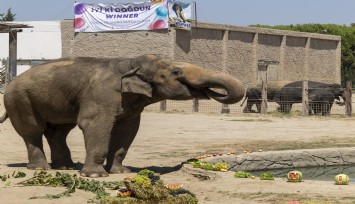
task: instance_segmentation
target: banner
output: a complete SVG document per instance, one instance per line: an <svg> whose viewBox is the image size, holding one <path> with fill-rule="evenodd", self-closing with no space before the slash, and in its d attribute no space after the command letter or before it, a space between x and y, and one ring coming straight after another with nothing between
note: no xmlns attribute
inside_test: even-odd
<svg viewBox="0 0 355 204"><path fill-rule="evenodd" d="M136 3L123 3L107 4L99 3L89 4L76 2L74 5L74 11L75 15L74 22L74 26L75 32L95 32L121 30L149 30L168 29L168 9L167 0L151 0L153 1L148 1Z"/></svg>
<svg viewBox="0 0 355 204"><path fill-rule="evenodd" d="M168 0L169 14L169 23L174 25L175 27L185 29L191 30L192 12L192 4L190 3L185 3L181 2L178 0Z"/></svg>

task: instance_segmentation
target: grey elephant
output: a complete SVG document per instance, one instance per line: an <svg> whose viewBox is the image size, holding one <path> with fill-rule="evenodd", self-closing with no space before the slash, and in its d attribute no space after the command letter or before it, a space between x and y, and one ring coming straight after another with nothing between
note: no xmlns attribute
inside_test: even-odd
<svg viewBox="0 0 355 204"><path fill-rule="evenodd" d="M259 113L261 112L262 94L262 85L260 81L259 83L254 86L249 87L246 92L245 98L241 106L243 106L244 102L247 101L247 103L243 110L244 113L255 113L255 112ZM274 102L275 100L275 96L279 95L279 93L282 87L287 84L291 83L291 81L283 81L279 80L281 81L268 81L267 84L267 101L270 102ZM251 108L255 105L257 109L257 111L255 111Z"/></svg>
<svg viewBox="0 0 355 204"><path fill-rule="evenodd" d="M308 96L309 104L309 115L315 114L316 115L329 115L335 99L335 97L333 93L325 89L316 89L310 91Z"/></svg>
<svg viewBox="0 0 355 204"><path fill-rule="evenodd" d="M86 151L85 163L79 174L88 177L104 177L111 173L118 173L130 171L122 163L132 142L136 136L140 123L141 113L145 106L165 99L178 100L186 100L194 98L203 99L212 98L222 103L229 104L238 102L244 97L245 89L242 83L232 76L219 72L209 71L189 63L176 61L157 55L145 55L134 58L113 59L84 57L59 59L34 67L17 77L7 86L4 98L4 105L7 111L0 120L2 122L9 118L14 128L23 139L27 147L29 164L26 166L30 169L71 169L75 167L66 140L68 133L77 125L83 131ZM47 162L43 149L42 135L46 136L51 152L51 167ZM211 88L217 88L224 89L226 94L221 94L211 90ZM103 164L106 160L106 170Z"/></svg>
<svg viewBox="0 0 355 204"><path fill-rule="evenodd" d="M333 104L335 99L341 102L341 97L345 102L346 96L344 89L340 84L334 83L331 84L313 81L308 81L308 92L310 97L308 102L313 106L319 103L319 105L324 104ZM275 100L280 104L280 111L286 113L290 112L294 103L302 103L302 87L303 81L296 81L286 85L280 90L280 95L275 96ZM320 103L318 102L319 98L322 98ZM329 95L330 92L333 96ZM326 112L330 112L330 108L329 110ZM318 96L316 95L321 94ZM329 113L324 113L327 114Z"/></svg>

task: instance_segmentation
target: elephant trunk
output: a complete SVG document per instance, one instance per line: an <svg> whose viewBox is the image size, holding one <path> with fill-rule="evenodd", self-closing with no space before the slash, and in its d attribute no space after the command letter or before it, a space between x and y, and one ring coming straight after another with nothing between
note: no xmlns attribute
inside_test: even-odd
<svg viewBox="0 0 355 204"><path fill-rule="evenodd" d="M185 79L192 87L199 88L209 97L221 103L227 104L231 104L239 102L243 98L245 94L245 88L242 82L234 77L230 75L224 73L205 70L200 69L197 73L195 69L192 74L186 74ZM224 90L225 94L221 93L211 90L211 88L219 88Z"/></svg>

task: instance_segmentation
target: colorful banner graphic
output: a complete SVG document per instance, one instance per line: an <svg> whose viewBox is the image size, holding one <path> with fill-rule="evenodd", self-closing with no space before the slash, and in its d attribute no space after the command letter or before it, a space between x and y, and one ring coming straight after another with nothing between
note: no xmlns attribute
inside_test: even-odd
<svg viewBox="0 0 355 204"><path fill-rule="evenodd" d="M98 3L96 4L76 3L74 5L74 11L75 15L74 24L75 32L96 32L120 30L150 30L167 29L169 25L168 22L168 5L166 0L154 0L137 3L109 4Z"/></svg>
<svg viewBox="0 0 355 204"><path fill-rule="evenodd" d="M168 0L169 14L169 23L173 25L178 28L186 29L190 30L191 28L192 14L192 4L190 3L185 3L181 2L178 0Z"/></svg>

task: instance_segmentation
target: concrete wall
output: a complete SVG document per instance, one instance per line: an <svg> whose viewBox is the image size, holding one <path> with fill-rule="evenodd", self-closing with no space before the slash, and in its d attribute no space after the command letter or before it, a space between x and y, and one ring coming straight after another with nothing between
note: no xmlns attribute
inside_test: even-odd
<svg viewBox="0 0 355 204"><path fill-rule="evenodd" d="M132 57L144 54L166 54L178 60L186 61L210 69L227 72L241 79L246 86L256 84L258 80L258 60L270 60L279 62L273 71L278 80L312 80L324 82L340 83L340 74L341 40L340 36L335 36L268 29L216 24L199 23L193 26L192 32L172 28L160 31L140 31L93 33L73 33L73 20L62 21L62 57L71 56L121 57Z"/></svg>

